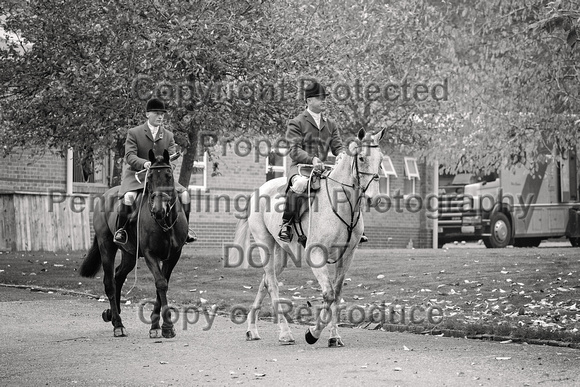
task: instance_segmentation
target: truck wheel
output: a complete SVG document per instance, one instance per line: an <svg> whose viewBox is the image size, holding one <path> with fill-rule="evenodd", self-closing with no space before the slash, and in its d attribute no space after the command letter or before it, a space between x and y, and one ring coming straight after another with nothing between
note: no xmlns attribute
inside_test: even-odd
<svg viewBox="0 0 580 387"><path fill-rule="evenodd" d="M502 213L497 213L492 216L490 224L490 230L491 236L484 239L484 244L489 248L505 248L508 244L510 240L511 236L511 226L508 219L506 215Z"/></svg>
<svg viewBox="0 0 580 387"><path fill-rule="evenodd" d="M570 237L569 239L572 246L575 247L580 247L580 238Z"/></svg>

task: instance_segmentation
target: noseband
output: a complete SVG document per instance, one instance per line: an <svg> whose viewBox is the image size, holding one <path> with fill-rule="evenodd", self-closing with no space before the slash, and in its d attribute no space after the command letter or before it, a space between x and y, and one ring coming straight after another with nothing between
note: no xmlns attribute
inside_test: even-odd
<svg viewBox="0 0 580 387"><path fill-rule="evenodd" d="M359 190L362 196L366 191L369 187L372 182L380 179L378 173L367 172L365 171L360 171L358 163L358 157L355 157L354 163L354 168L356 172L357 183L355 189ZM361 175L373 176L365 187L361 191L361 186L360 182L361 178ZM368 144L364 144L363 147L368 148L378 148L378 145Z"/></svg>
<svg viewBox="0 0 580 387"><path fill-rule="evenodd" d="M367 172L359 170L358 159L357 154L354 157L352 168L355 172L356 176L356 184L346 184L326 176L326 180L327 179L334 181L340 184L344 187L348 187L360 192L360 196L366 192L370 185L374 181L379 180L379 176L378 173ZM372 176L371 180L367 184L364 188L361 189L361 175ZM369 148L378 148L380 145L368 144L363 144L362 147Z"/></svg>

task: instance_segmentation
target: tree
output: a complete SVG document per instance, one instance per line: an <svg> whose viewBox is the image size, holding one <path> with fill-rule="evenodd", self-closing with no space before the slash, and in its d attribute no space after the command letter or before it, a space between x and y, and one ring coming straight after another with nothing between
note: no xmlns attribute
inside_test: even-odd
<svg viewBox="0 0 580 387"><path fill-rule="evenodd" d="M33 45L23 52L16 42L9 43L7 49L0 50L0 79L4 92L0 99L5 125L2 133L5 143L4 154L19 146L38 146L39 152L49 148L61 151L72 146L97 154L116 146L119 153L126 129L142 122L144 101L156 90L174 108L171 122L179 143L186 149L180 180L184 185L188 183L200 131L227 132L274 132L281 129L283 120L280 105L236 99L215 100L210 94L196 94L187 99L175 100L175 95L164 95L163 91L177 90L178 85L201 86L204 91L230 83L250 82L257 83L266 78L275 78L282 67L275 63L280 53L276 54L271 25L267 12L273 12L271 4L235 1L224 3L212 0L151 2L139 0L124 2L52 0L10 4L1 12L7 16L3 23L5 30L16 32ZM155 87L163 84L170 85L164 89Z"/></svg>
<svg viewBox="0 0 580 387"><path fill-rule="evenodd" d="M448 170L492 171L502 165L524 165L531 169L543 157L539 151L549 140L562 148L579 141L575 113L578 109L578 6L573 1L538 1L396 0L392 2L344 0L331 2L296 0L249 2L242 0L219 2L215 0L122 1L52 0L7 3L1 10L6 17L0 24L33 45L24 46L14 41L0 52L1 105L4 123L2 130L5 154L17 146L37 146L63 149L72 146L97 154L113 147L121 151L126 129L142 122L144 101L154 94L166 100L173 109L169 123L185 153L179 182L187 186L201 139L232 139L237 135L282 135L287 119L305 104L300 97L301 78L318 79L333 91L333 111L346 137L362 127L370 131L386 128L392 145L423 154L429 160L438 160Z"/></svg>
<svg viewBox="0 0 580 387"><path fill-rule="evenodd" d="M576 113L578 109L578 51L573 40L578 6L572 2L515 1L481 1L477 2L455 1L439 8L439 15L446 15L442 33L448 39L447 48L441 51L442 68L446 68L453 82L451 103L433 115L420 120L420 125L429 129L425 140L433 146L423 153L431 159L438 159L450 173L460 170L490 172L503 167L521 165L533 171L544 158L542 150L554 146L561 149L578 144L579 136Z"/></svg>

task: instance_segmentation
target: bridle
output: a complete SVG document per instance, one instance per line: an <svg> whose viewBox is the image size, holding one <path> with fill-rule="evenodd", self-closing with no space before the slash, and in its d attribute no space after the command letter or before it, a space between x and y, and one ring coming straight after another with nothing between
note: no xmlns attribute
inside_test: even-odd
<svg viewBox="0 0 580 387"><path fill-rule="evenodd" d="M343 253L338 256L341 257L349 244L354 229L357 225L361 217L360 204L365 192L373 181L377 181L379 177L378 173L360 171L358 161L359 155L355 154L352 167L351 168L355 171L356 179L356 184L350 184L344 183L332 178L328 175L324 176L326 183L326 189L329 202L334 213L347 228L348 234L347 240L343 249ZM350 207L351 216L350 217L350 222L348 222L340 215L335 207L332 203L332 199L330 195L330 191L328 187L328 180L331 180L341 185L341 187ZM345 187L352 188L357 193L356 199L353 203L346 191ZM372 177L363 189L361 185L361 176L372 176ZM366 143L361 146L365 148L378 148L379 145ZM337 262L339 258L333 262L327 261L327 263L332 264Z"/></svg>
<svg viewBox="0 0 580 387"><path fill-rule="evenodd" d="M164 232L171 230L177 222L179 217L175 215L175 219L171 222L169 218L170 215L177 202L177 196L175 195L172 196L165 192L158 191L152 192L150 190L146 190L149 192L148 199L149 210L151 215L155 221L160 227ZM154 201L157 196L161 196L161 200L164 201L165 200L169 202L169 207L164 217L160 221L155 215L153 209ZM145 187L149 188L146 184L150 173L154 170L168 169L172 169L171 165L158 165L154 166L150 166L146 176L145 183ZM172 192L175 192L174 188Z"/></svg>

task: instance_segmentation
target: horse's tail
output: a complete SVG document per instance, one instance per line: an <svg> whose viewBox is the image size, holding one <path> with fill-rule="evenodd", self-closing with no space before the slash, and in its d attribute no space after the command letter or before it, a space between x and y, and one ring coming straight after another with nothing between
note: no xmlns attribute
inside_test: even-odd
<svg viewBox="0 0 580 387"><path fill-rule="evenodd" d="M101 257L100 252L98 246L97 237L95 236L93 240L93 243L85 257L80 267L79 272L82 277L86 277L90 278L94 278L99 271L101 266Z"/></svg>
<svg viewBox="0 0 580 387"><path fill-rule="evenodd" d="M248 218L249 216L249 212L247 209L245 217L239 219L236 228L233 244L234 248L230 250L229 258L229 262L236 263L240 266L238 267L247 268L248 266L248 262L245 258L249 250L250 246L250 234Z"/></svg>

